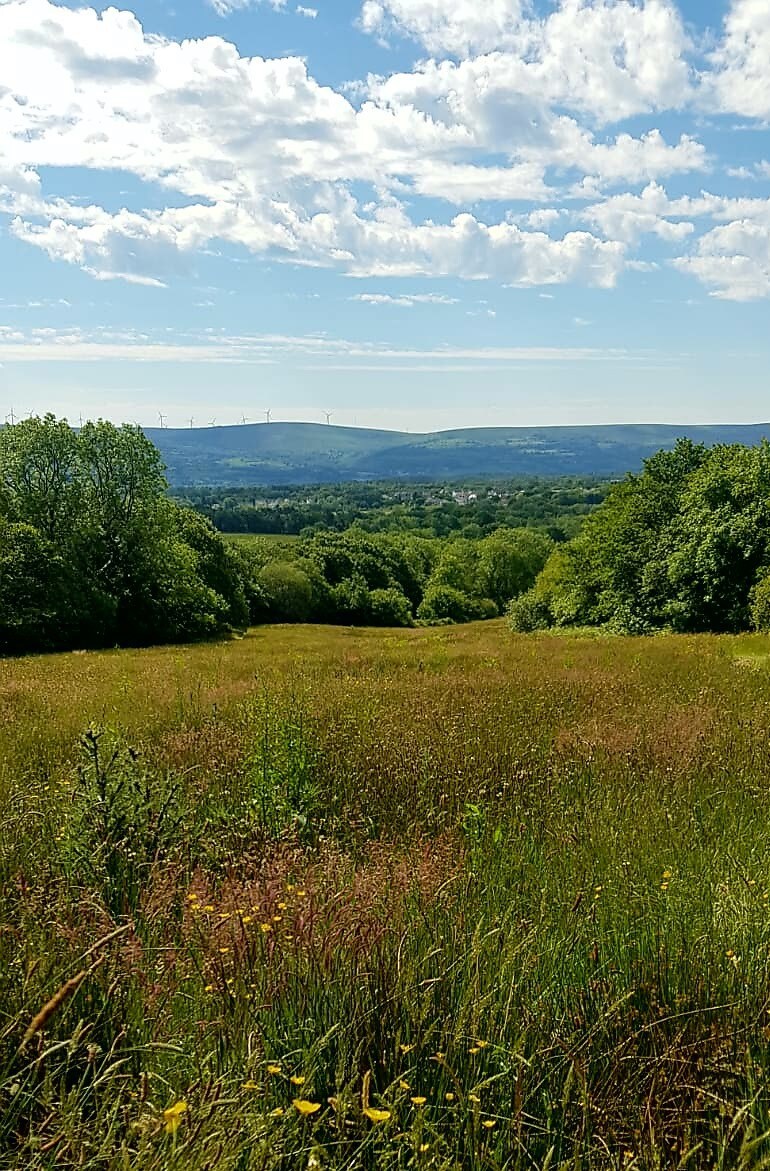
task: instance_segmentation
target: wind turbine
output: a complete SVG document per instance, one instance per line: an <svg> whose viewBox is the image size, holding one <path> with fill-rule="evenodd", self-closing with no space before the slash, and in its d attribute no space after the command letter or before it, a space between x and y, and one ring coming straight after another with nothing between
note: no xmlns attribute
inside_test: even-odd
<svg viewBox="0 0 770 1171"><path fill-rule="evenodd" d="M193 429L194 423L194 418L190 417L189 421L189 425L190 429Z"/></svg>
<svg viewBox="0 0 770 1171"><path fill-rule="evenodd" d="M216 426L216 418L212 418L209 423L209 426L213 427Z"/></svg>
<svg viewBox="0 0 770 1171"><path fill-rule="evenodd" d="M326 418L326 424L330 426L330 422L332 415L333 412L325 411L323 412Z"/></svg>
<svg viewBox="0 0 770 1171"><path fill-rule="evenodd" d="M12 426L15 424L16 418L13 407L12 406L9 413L6 417L6 422L9 418Z"/></svg>
<svg viewBox="0 0 770 1171"><path fill-rule="evenodd" d="M269 409L265 411L266 423L270 424L271 420L271 416L272 412L271 409Z"/></svg>
<svg viewBox="0 0 770 1171"><path fill-rule="evenodd" d="M248 422L247 418L243 414L241 418L241 424L245 426Z"/></svg>
<svg viewBox="0 0 770 1171"><path fill-rule="evenodd" d="M160 423L160 428L163 429L165 428L165 420L167 417L163 413L159 411L158 415Z"/></svg>

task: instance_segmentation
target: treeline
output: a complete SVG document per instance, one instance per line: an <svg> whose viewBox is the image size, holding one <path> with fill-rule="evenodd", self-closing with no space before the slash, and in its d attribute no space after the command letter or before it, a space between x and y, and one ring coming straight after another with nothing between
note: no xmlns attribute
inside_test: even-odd
<svg viewBox="0 0 770 1171"><path fill-rule="evenodd" d="M343 531L355 524L369 532L410 532L429 537L460 535L476 540L501 528L535 527L546 530L553 539L560 542L576 534L584 517L604 499L608 486L598 481L564 477L557 480L523 479L500 481L473 481L455 485L440 484L356 483L287 488L246 489L199 487L176 491L175 497L208 518L222 532L273 535L298 535L316 531Z"/></svg>
<svg viewBox="0 0 770 1171"><path fill-rule="evenodd" d="M227 543L205 517L169 498L160 454L138 428L96 421L77 430L50 415L0 428L0 653L195 640L264 621L307 621L397 625L425 622L459 622L498 615L510 600L531 586L550 553L552 541L537 531L500 529L482 539L430 539L409 533L313 532L287 549L265 542Z"/></svg>
<svg viewBox="0 0 770 1171"><path fill-rule="evenodd" d="M248 593L251 621L307 621L404 627L418 621L427 623L462 622L498 616L511 600L531 586L554 545L547 535L528 529L500 529L478 541L459 538L439 540L407 534L370 534L355 526L343 533L316 533L286 546L260 540L232 543Z"/></svg>
<svg viewBox="0 0 770 1171"><path fill-rule="evenodd" d="M721 445L709 449L682 439L672 452L662 451L646 461L641 475L631 475L612 489L604 503L586 521L578 537L554 550L532 589L515 601L510 608L512 625L522 631L552 626L602 626L622 632L641 633L655 630L732 632L770 629L770 445L765 441L759 446Z"/></svg>

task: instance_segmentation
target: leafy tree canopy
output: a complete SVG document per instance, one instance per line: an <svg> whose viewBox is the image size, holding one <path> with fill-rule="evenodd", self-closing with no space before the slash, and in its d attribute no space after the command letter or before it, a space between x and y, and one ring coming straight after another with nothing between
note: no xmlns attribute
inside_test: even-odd
<svg viewBox="0 0 770 1171"><path fill-rule="evenodd" d="M510 612L514 626L521 629L537 625L604 624L629 633L664 628L686 631L738 631L765 622L765 580L770 562L770 443L753 448L727 444L707 450L683 439L672 452L660 452L646 462L643 472L616 485L576 538L555 550L537 579L531 595L514 602Z"/></svg>

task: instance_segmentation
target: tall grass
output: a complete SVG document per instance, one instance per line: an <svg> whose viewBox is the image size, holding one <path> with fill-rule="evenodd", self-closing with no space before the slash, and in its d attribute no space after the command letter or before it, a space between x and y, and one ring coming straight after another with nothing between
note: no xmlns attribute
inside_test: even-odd
<svg viewBox="0 0 770 1171"><path fill-rule="evenodd" d="M601 639L510 636L500 624L392 633L276 627L218 646L53 657L0 663L0 788L4 809L0 861L0 1167L163 1170L337 1168L755 1168L770 1164L770 823L767 808L770 647L764 638Z"/></svg>

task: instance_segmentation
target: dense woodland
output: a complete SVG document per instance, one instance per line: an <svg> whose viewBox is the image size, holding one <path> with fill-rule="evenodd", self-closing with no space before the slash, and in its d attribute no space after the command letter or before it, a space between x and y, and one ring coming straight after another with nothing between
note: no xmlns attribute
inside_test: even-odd
<svg viewBox="0 0 770 1171"><path fill-rule="evenodd" d="M354 524L369 532L405 532L431 537L462 535L474 540L501 527L532 527L544 529L553 540L562 541L577 534L584 517L605 498L609 484L592 478L531 478L471 480L450 484L346 483L269 489L192 487L175 491L175 498L202 513L222 532L282 535L297 535L313 531L343 531Z"/></svg>

